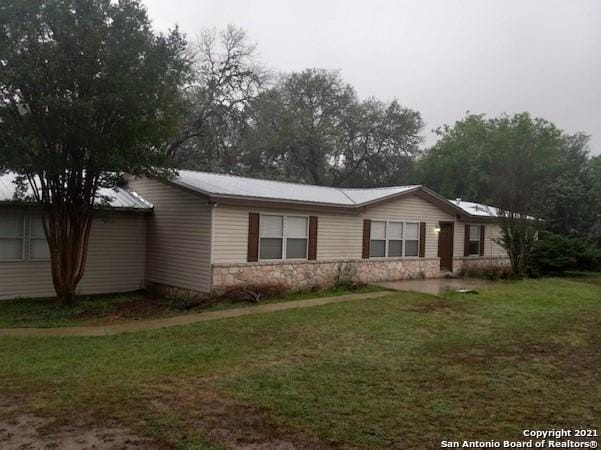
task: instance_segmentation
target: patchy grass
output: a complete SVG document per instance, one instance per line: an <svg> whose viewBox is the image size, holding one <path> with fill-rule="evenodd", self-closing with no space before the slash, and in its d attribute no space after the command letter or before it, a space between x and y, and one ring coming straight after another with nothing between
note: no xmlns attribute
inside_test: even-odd
<svg viewBox="0 0 601 450"><path fill-rule="evenodd" d="M440 440L495 439L520 440L522 429L597 428L601 411L601 289L599 284L556 278L493 284L480 290L480 295L446 294L440 297L404 292L381 298L202 323L128 335L97 338L0 338L0 387L20 397L19 408L39 416L117 423L139 435L150 436L178 448L244 447L348 448L356 447L419 449L440 447Z"/></svg>
<svg viewBox="0 0 601 450"><path fill-rule="evenodd" d="M74 306L65 306L52 299L20 299L0 301L0 328L31 327L61 327L111 324L141 319L149 319L209 311L238 308L250 305L247 301L237 301L227 298L209 299L205 301L193 301L160 297L141 292L136 293L80 297ZM262 299L259 304L283 302L321 297L337 296L353 293L380 291L384 289L374 286L366 286L353 291L337 288L314 291L306 291L280 295Z"/></svg>

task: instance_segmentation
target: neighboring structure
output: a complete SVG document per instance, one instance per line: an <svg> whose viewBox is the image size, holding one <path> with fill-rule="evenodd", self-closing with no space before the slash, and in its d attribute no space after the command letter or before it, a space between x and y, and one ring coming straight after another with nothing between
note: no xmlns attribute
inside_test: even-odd
<svg viewBox="0 0 601 450"><path fill-rule="evenodd" d="M341 271L365 282L384 280L440 276L447 272L456 272L470 265L492 265L509 264L505 250L495 242L500 234L496 209L459 200L449 201L421 185L368 189L341 189L180 170L177 179L166 181L145 178L129 180L132 191L116 190L107 222L97 221L93 228L87 272L80 286L81 293L120 292L145 287L160 287L180 293L203 294L239 286L277 284L293 289L331 285ZM49 262L37 253L44 245L34 213L11 201L14 189L9 176L0 177L0 298L52 295Z"/></svg>

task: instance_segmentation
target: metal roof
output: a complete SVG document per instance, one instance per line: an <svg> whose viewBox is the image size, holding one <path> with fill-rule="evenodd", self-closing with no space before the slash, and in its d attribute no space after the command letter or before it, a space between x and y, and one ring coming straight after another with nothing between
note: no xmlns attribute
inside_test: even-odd
<svg viewBox="0 0 601 450"><path fill-rule="evenodd" d="M461 200L449 200L449 202L453 203L464 211L469 215L475 216L486 217L498 217L499 213L498 208L491 206L472 202Z"/></svg>
<svg viewBox="0 0 601 450"><path fill-rule="evenodd" d="M145 210L152 209L153 205L134 192L118 187L113 189L105 188L100 189L98 195L99 199L97 203L101 203L101 198L107 198L109 206L113 208L126 209ZM14 182L17 177L15 173L10 172L0 176L0 204L5 203L14 203L19 201L15 197L16 184Z"/></svg>
<svg viewBox="0 0 601 450"><path fill-rule="evenodd" d="M417 188L417 185L392 187L372 189L352 189L320 186L260 179L188 170L178 170L178 176L171 181L176 184L211 197L222 197L280 201L285 202L297 202L352 207L359 206Z"/></svg>
<svg viewBox="0 0 601 450"><path fill-rule="evenodd" d="M178 170L178 174L171 182L190 190L200 193L212 198L232 198L246 200L271 201L345 207L351 208L365 206L401 194L421 190L433 196L458 212L470 217L498 217L498 211L494 207L466 201L448 200L420 185L413 185L377 188L339 188L252 178L239 176L198 171L184 170Z"/></svg>
<svg viewBox="0 0 601 450"><path fill-rule="evenodd" d="M447 200L420 185L413 185L366 189L362 188L338 188L251 178L197 171L179 170L178 175L171 182L183 187L211 197L222 198L235 198L249 200L271 201L345 207L352 208L364 206L401 194L421 190L429 193L469 217L498 217L498 211L495 207L462 200ZM152 209L153 205L133 191L121 188L107 189L100 189L99 197L108 197L110 207L140 210ZM16 174L10 172L0 176L0 203L15 203L15 182Z"/></svg>

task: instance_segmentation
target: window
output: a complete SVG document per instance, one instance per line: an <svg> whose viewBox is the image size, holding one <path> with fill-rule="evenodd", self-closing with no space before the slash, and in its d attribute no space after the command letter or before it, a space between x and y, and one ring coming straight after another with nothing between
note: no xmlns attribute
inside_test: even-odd
<svg viewBox="0 0 601 450"><path fill-rule="evenodd" d="M50 254L46 236L44 230L41 216L32 216L30 226L30 259L35 260L50 260Z"/></svg>
<svg viewBox="0 0 601 450"><path fill-rule="evenodd" d="M286 259L304 259L307 257L308 231L308 222L306 217L286 217Z"/></svg>
<svg viewBox="0 0 601 450"><path fill-rule="evenodd" d="M303 259L307 258L308 235L308 217L286 216L261 215L260 224L260 259Z"/></svg>
<svg viewBox="0 0 601 450"><path fill-rule="evenodd" d="M480 249L481 241L480 243L481 231L481 227L478 225L469 225L469 255L480 255Z"/></svg>
<svg viewBox="0 0 601 450"><path fill-rule="evenodd" d="M386 257L386 222L371 221L370 244L370 257Z"/></svg>
<svg viewBox="0 0 601 450"><path fill-rule="evenodd" d="M283 216L274 216L262 215L260 222L260 259L282 259L283 243Z"/></svg>
<svg viewBox="0 0 601 450"><path fill-rule="evenodd" d="M405 256L418 256L419 238L419 223L405 223Z"/></svg>
<svg viewBox="0 0 601 450"><path fill-rule="evenodd" d="M370 257L407 257L418 256L419 248L419 223L414 223L371 221L370 246Z"/></svg>
<svg viewBox="0 0 601 450"><path fill-rule="evenodd" d="M3 215L0 218L0 260L24 260L24 242L25 238L24 233L24 223L25 217L22 215Z"/></svg>
<svg viewBox="0 0 601 450"><path fill-rule="evenodd" d="M388 225L388 257L399 257L403 255L403 223L391 222Z"/></svg>

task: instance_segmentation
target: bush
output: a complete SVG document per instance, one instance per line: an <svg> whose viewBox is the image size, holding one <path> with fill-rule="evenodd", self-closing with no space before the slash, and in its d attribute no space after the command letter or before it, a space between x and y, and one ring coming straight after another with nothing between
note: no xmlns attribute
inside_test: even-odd
<svg viewBox="0 0 601 450"><path fill-rule="evenodd" d="M577 255L576 256L576 265L578 270L589 271L601 271L601 248L586 248L585 251Z"/></svg>
<svg viewBox="0 0 601 450"><path fill-rule="evenodd" d="M558 275L570 270L601 270L601 250L592 248L584 241L580 239L567 237L562 235L547 232L543 232L540 236L535 245L529 261L528 271L531 276Z"/></svg>

